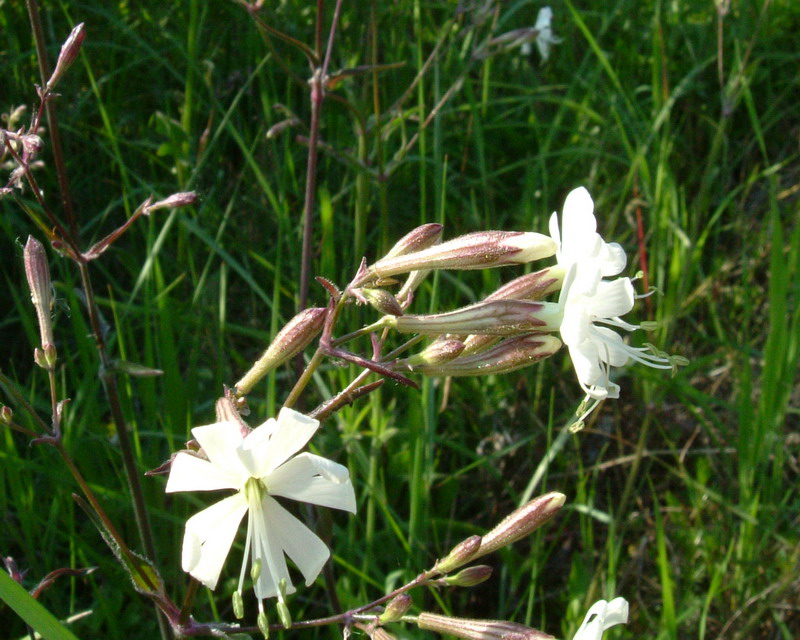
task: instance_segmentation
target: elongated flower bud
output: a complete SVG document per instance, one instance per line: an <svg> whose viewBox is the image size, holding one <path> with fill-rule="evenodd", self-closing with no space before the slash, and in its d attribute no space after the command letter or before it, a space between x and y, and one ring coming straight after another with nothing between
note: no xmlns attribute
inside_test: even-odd
<svg viewBox="0 0 800 640"><path fill-rule="evenodd" d="M84 23L80 23L73 29L61 48L56 67L47 82L46 89L48 91L52 90L66 71L76 60L85 37L85 27Z"/></svg>
<svg viewBox="0 0 800 640"><path fill-rule="evenodd" d="M305 349L320 332L323 326L326 312L326 308L309 308L299 313L281 329L265 352L242 379L235 384L238 396L247 394L258 381L270 371L291 359Z"/></svg>
<svg viewBox="0 0 800 640"><path fill-rule="evenodd" d="M469 562L474 558L478 557L481 544L481 536L473 535L463 540L451 549L447 556L436 563L434 569L441 574L447 573Z"/></svg>
<svg viewBox="0 0 800 640"><path fill-rule="evenodd" d="M519 264L554 255L556 248L554 241L548 236L532 232L483 231L465 235L426 249L402 255L383 258L368 268L356 284L363 284L369 281L421 269L480 269L512 264Z"/></svg>
<svg viewBox="0 0 800 640"><path fill-rule="evenodd" d="M421 352L413 355L406 359L398 361L398 366L404 366L411 369L419 365L435 365L447 362L459 356L464 349L464 343L457 339L451 339L442 337L436 339Z"/></svg>
<svg viewBox="0 0 800 640"><path fill-rule="evenodd" d="M507 373L530 365L557 352L563 343L557 338L547 334L535 334L509 338L482 352L456 358L447 362L431 365L417 365L412 367L413 371L426 375L445 376L472 376Z"/></svg>
<svg viewBox="0 0 800 640"><path fill-rule="evenodd" d="M398 241L395 244L384 257L384 259L416 252L430 247L439 243L443 229L443 225L436 223L428 223L415 228Z"/></svg>
<svg viewBox="0 0 800 640"><path fill-rule="evenodd" d="M362 297L375 309L381 313L390 315L399 316L403 314L403 310L400 304L394 296L386 290L382 289L365 288L359 290Z"/></svg>
<svg viewBox="0 0 800 640"><path fill-rule="evenodd" d="M401 333L417 333L427 335L462 334L478 334L500 336L508 336L531 331L553 331L559 328L562 313L557 304L515 300L498 300L494 301L481 302L456 310L439 314L421 315L405 315L401 317L385 319L385 323Z"/></svg>
<svg viewBox="0 0 800 640"><path fill-rule="evenodd" d="M563 267L550 267L521 276L507 283L485 298L487 301L504 299L513 300L539 300L547 294L560 289L564 274Z"/></svg>
<svg viewBox="0 0 800 640"><path fill-rule="evenodd" d="M480 620L459 618L424 612L417 617L417 624L420 629L430 630L468 640L542 640L554 638L553 636L523 625L514 622L493 620Z"/></svg>
<svg viewBox="0 0 800 640"><path fill-rule="evenodd" d="M436 223L429 223L416 228L398 241L386 255L385 259L420 251L440 243L443 226ZM420 269L409 273L403 286L395 297L403 307L407 308L411 302L413 293L424 280L430 272L430 269Z"/></svg>
<svg viewBox="0 0 800 640"><path fill-rule="evenodd" d="M476 557L480 557L511 544L516 541L529 535L554 516L564 504L566 496L558 492L551 492L536 498L514 511L488 533L482 537L479 551Z"/></svg>
<svg viewBox="0 0 800 640"><path fill-rule="evenodd" d="M39 326L42 350L55 350L51 312L53 304L51 277L46 252L42 244L32 236L29 236L23 251L25 271L31 295L31 299L36 311Z"/></svg>
<svg viewBox="0 0 800 640"><path fill-rule="evenodd" d="M452 576L446 576L441 581L449 586L466 587L472 587L482 583L489 579L493 572L492 566L484 565L475 565L464 569Z"/></svg>
<svg viewBox="0 0 800 640"><path fill-rule="evenodd" d="M384 611L379 617L379 622L383 624L400 620L408 611L413 603L411 596L407 594L400 594L389 602Z"/></svg>

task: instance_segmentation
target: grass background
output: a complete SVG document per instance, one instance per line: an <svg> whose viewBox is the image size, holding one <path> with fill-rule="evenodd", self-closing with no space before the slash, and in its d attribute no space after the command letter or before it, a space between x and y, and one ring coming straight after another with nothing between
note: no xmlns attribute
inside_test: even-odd
<svg viewBox="0 0 800 640"><path fill-rule="evenodd" d="M621 372L622 398L605 404L580 435L561 436L581 395L565 353L513 375L480 379L425 380L419 393L390 385L334 417L313 446L349 466L359 495L359 517L321 516L333 534L335 579L342 608L359 605L412 577L466 535L482 532L519 503L543 457L558 450L535 490L564 491L569 503L555 523L492 559L496 576L478 589L416 593L415 608L528 622L560 637L571 637L592 601L623 594L631 603L631 623L608 637L695 638L794 638L800 636L798 329L799 53L800 5L790 0L732 0L723 16L711 0L582 2L553 0L554 32L563 38L546 64L515 49L474 62L470 54L491 27L496 34L534 24L539 3L466 3L405 1L344 3L331 69L402 61L403 67L345 78L323 106L313 272L344 286L363 255L373 259L419 222L441 221L447 237L484 228L544 230L570 189L585 184L594 198L601 231L630 250L630 275L643 267L640 248L646 249L648 279L661 292L638 305L638 317L662 323L649 340L692 361L673 379L635 365ZM214 399L243 373L296 306L307 133L304 123L268 140L265 132L291 114L308 123L307 64L297 49L262 35L244 10L231 2L45 2L41 9L52 61L73 23L88 25L82 56L59 86L58 110L84 246L113 230L148 195L195 189L199 206L143 219L91 268L114 355L164 370L163 377L120 381L141 470L156 467L187 438L189 428L212 421ZM99 566L91 578L59 581L41 600L61 618L88 609L94 614L72 625L79 638L150 638L156 631L151 606L136 597L92 526L69 496L76 489L54 453L6 430L0 432L0 551L26 569L26 588L58 566ZM70 399L66 444L130 542L136 538L122 467L73 266L50 253L56 290L60 388ZM35 228L20 205L35 206L27 193L0 202L0 264L4 303L0 315L0 366L47 417L47 381L31 360L38 333L23 276L21 246ZM35 102L35 54L24 7L1 2L0 111ZM183 521L204 503L195 496L164 497L162 479L144 480L157 536L160 566L178 601L185 588L178 564ZM519 269L430 277L414 309L447 309L482 298ZM313 44L316 14L311 3L266 2L264 21L301 41ZM289 366L263 382L249 398L254 421L274 414L294 379ZM235 586L239 558L235 550L215 596L200 595L195 616L231 620L228 595ZM333 613L324 590L303 588L290 602L295 619ZM357 371L333 366L316 377L308 408L345 384ZM47 151L38 178L58 211L57 185ZM440 51L400 108L390 112L439 42ZM4 634L20 638L25 627L0 603ZM351 310L341 332L373 317L366 310ZM460 78L464 83L437 112L433 109ZM322 288L313 288L312 303L325 304ZM325 34L334 8L325 3Z"/></svg>

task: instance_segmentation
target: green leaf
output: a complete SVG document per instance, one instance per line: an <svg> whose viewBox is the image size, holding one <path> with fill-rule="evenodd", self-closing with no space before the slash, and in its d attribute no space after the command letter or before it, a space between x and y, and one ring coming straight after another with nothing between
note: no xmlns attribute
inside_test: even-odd
<svg viewBox="0 0 800 640"><path fill-rule="evenodd" d="M46 640L78 640L78 638L36 600L30 596L24 588L16 582L4 571L0 571L0 598L10 606L23 620Z"/></svg>

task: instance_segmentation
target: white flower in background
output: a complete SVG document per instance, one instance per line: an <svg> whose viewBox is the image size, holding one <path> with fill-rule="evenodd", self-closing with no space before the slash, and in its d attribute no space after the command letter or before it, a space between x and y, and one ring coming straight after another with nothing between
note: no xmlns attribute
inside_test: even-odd
<svg viewBox="0 0 800 640"><path fill-rule="evenodd" d="M581 272L593 277L593 271L597 271L604 277L618 275L625 267L627 260L624 250L618 243L606 243L597 232L597 223L593 212L594 204L588 191L582 186L571 191L565 200L560 229L557 212L552 214L549 224L550 235L557 245L556 257L559 266L563 268L565 275L573 264L581 264Z"/></svg>
<svg viewBox="0 0 800 640"><path fill-rule="evenodd" d="M601 640L604 631L613 626L626 623L628 619L629 607L627 601L620 596L609 602L602 600L596 602L589 610L582 624L572 640Z"/></svg>
<svg viewBox="0 0 800 640"><path fill-rule="evenodd" d="M281 594L281 583L285 580L285 594L294 592L284 554L294 562L309 585L314 581L330 554L326 545L300 521L281 506L275 496L355 512L356 506L354 491L346 467L307 452L294 455L306 445L319 426L318 421L289 409L282 409L277 419L272 419L246 434L236 422L228 421L195 428L191 431L209 460L182 451L173 459L166 492L231 489L236 492L193 516L186 523L182 557L182 569L213 590L242 519L248 513L247 536L238 590L240 594L248 558L252 557L254 589L263 613L263 599Z"/></svg>
<svg viewBox="0 0 800 640"><path fill-rule="evenodd" d="M534 28L536 32L535 40L543 62L549 58L550 48L553 44L557 44L561 42L561 38L554 36L551 25L553 12L549 5L540 9ZM530 51L530 44L526 42L522 46L521 51L523 55L529 55Z"/></svg>

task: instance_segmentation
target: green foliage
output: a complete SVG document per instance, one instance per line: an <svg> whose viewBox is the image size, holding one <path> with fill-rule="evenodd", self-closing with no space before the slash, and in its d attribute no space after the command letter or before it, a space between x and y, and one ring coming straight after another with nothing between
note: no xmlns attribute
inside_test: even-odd
<svg viewBox="0 0 800 640"><path fill-rule="evenodd" d="M331 602L320 582L288 600L293 620L331 614L366 602L412 578L466 536L483 532L516 506L537 473L536 493L558 489L569 496L564 513L530 540L486 559L496 570L488 584L416 595L414 612L437 605L442 612L525 622L570 638L592 601L624 594L631 603L631 624L607 637L800 637L796 604L800 587L798 392L800 257L797 124L800 5L790 0L734 0L725 16L709 1L555 2L553 29L563 40L544 64L515 50L473 60L476 12L484 3L402 1L344 3L330 70L402 62L400 67L343 77L323 105L313 273L344 286L364 255L373 260L419 222L440 221L447 237L484 228L541 230L572 187L590 189L603 235L622 243L657 294L639 302L640 317L661 323L649 341L692 362L672 379L634 364L622 373L622 398L606 402L581 434L563 432L581 395L565 353L506 377L423 381L419 392L388 385L331 417L312 447L348 465L359 497L359 516L323 515L319 528L333 545L332 575L341 603ZM186 2L47 2L41 10L51 63L73 23L87 23L82 57L59 84L56 104L84 248L116 228L149 195L196 189L199 205L143 217L91 268L110 351L117 359L163 370L163 377L120 377L123 412L132 430L139 470L155 469L190 437L189 428L214 421L214 401L260 354L297 304L309 115L307 60L285 41L263 35L238 3ZM151 638L157 628L150 603L132 593L129 580L70 496L76 489L54 452L5 429L0 434L0 552L27 570L26 589L56 567L98 565L94 575L61 581L42 595L42 603L60 619L92 608L73 628L78 637ZM124 537L140 550L118 446L98 372L97 356L72 264L52 253L59 388L71 401L66 410L66 445ZM0 201L0 279L7 293L0 323L0 367L42 416L49 416L47 381L31 358L38 334L22 267L21 244L37 230L24 210L41 213L28 191ZM164 496L162 478L142 480L157 537L158 571L178 603L186 581L179 565L183 522L208 501L191 495ZM35 107L36 57L23 4L11 2L0 12L3 113L22 103ZM418 293L414 309L452 308L478 299L520 272L509 270L431 276ZM314 3L265 2L263 21L305 44L314 43ZM249 398L253 425L275 413L294 382L295 371L287 365L260 384ZM197 598L195 618L229 620L239 561L229 562L215 596ZM316 375L306 410L345 386L358 370L330 365ZM497 33L533 25L539 3L497 3ZM36 176L55 210L62 211L50 154ZM7 637L23 637L25 626L0 602ZM343 332L373 318L367 311L348 307ZM295 115L302 123L266 138L269 129ZM325 305L325 290L312 284L311 304ZM244 612L254 619L252 595L245 593ZM14 417L32 429L20 407ZM439 54L419 73L439 42ZM326 3L326 35L333 3ZM539 467L553 447L561 451Z"/></svg>

